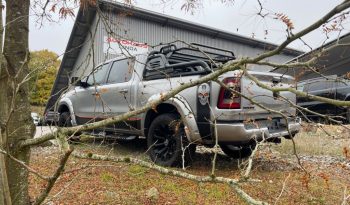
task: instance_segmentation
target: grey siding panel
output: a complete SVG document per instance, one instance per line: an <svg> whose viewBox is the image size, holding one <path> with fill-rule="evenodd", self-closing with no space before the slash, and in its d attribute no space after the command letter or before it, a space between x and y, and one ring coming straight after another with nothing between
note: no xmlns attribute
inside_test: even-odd
<svg viewBox="0 0 350 205"><path fill-rule="evenodd" d="M113 33L113 38L126 39L146 43L151 46L172 42L177 40L181 40L190 43L197 43L234 51L237 58L246 57L254 57L264 52L264 49L254 47L224 39L220 37L220 34L217 36L202 34L198 32L186 30L176 27L172 27L152 21L122 14L118 14L109 12L105 12L104 15L107 16L106 21L102 20L98 21L98 13L96 16L90 31L94 34L95 32L94 43L94 47L95 65L99 64L109 59L114 57L113 55L107 56L103 53L103 40L104 36L108 36L104 24L108 23ZM86 42L81 51L74 67L73 75L76 76L86 75L93 68L92 58L86 60L88 55L93 55L90 48L91 40L88 36ZM269 61L279 63L285 62L295 57L282 54L270 58ZM159 46L154 49L159 49ZM261 67L260 68L265 69L265 67Z"/></svg>
<svg viewBox="0 0 350 205"><path fill-rule="evenodd" d="M94 62L98 62L99 61L97 56L100 55L100 52L92 52L91 45L94 43L94 51L97 51L97 46L98 42L93 42L93 41L94 40L98 40L97 36L100 31L95 27L98 25L99 19L97 15L93 21L93 22L88 35L86 37L85 41L75 62L73 69L72 76L79 77L86 76L92 69ZM95 57L93 61L93 56Z"/></svg>

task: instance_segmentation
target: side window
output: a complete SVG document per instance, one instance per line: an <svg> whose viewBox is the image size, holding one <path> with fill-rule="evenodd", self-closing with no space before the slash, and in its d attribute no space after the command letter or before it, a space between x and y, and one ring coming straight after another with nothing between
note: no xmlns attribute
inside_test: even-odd
<svg viewBox="0 0 350 205"><path fill-rule="evenodd" d="M322 80L318 80L310 83L305 86L304 91L308 91L306 92L313 91L324 90L333 88L334 84L335 83L331 80L327 80L321 79Z"/></svg>
<svg viewBox="0 0 350 205"><path fill-rule="evenodd" d="M158 79L170 77L178 77L184 75L193 75L201 73L206 70L200 65L201 64L196 63L184 65L178 64L181 63L185 63L186 61L177 60L171 59L168 60L169 65L165 66L166 64L163 59L159 56L148 59L146 66L145 72L144 73L144 77L146 80L149 79Z"/></svg>
<svg viewBox="0 0 350 205"><path fill-rule="evenodd" d="M309 83L307 87L307 91L310 92L320 90L324 89L322 87L322 82L318 81L314 81L316 82Z"/></svg>
<svg viewBox="0 0 350 205"><path fill-rule="evenodd" d="M114 61L111 68L108 78L107 83L119 83L126 82L130 80L132 75L133 69L134 60L132 59L124 59L122 60Z"/></svg>
<svg viewBox="0 0 350 205"><path fill-rule="evenodd" d="M339 87L348 87L350 84L350 80L345 78L339 78L339 81L335 82L336 85L334 86Z"/></svg>
<svg viewBox="0 0 350 205"><path fill-rule="evenodd" d="M106 73L107 72L109 67L109 63L108 63L101 66L97 67L93 73L89 75L87 82L90 85L100 85L105 83L105 79Z"/></svg>

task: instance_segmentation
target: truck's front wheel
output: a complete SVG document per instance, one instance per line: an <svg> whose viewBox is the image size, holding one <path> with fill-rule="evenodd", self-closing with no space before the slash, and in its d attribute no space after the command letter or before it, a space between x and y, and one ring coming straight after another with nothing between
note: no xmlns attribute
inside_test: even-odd
<svg viewBox="0 0 350 205"><path fill-rule="evenodd" d="M71 120L71 116L70 112L62 112L59 116L58 126L61 127L71 127L73 126ZM74 132L74 135L69 137L68 140L72 142L77 141L79 141L79 135L81 134L80 132L76 132L75 134Z"/></svg>
<svg viewBox="0 0 350 205"><path fill-rule="evenodd" d="M190 162L192 158L195 151L195 145L189 145L184 131L184 127L178 115L174 114L166 113L168 114L162 114L155 118L151 124L148 134L147 140L148 150L151 160L157 164L163 166L175 166L182 165L182 162L186 163Z"/></svg>
<svg viewBox="0 0 350 205"><path fill-rule="evenodd" d="M59 115L59 119L58 126L61 127L72 127L71 118L71 116L70 112L63 112Z"/></svg>

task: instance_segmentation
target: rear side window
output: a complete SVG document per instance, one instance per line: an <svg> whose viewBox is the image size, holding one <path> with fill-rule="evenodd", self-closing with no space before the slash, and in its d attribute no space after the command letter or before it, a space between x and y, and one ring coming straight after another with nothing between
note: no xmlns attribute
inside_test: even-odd
<svg viewBox="0 0 350 205"><path fill-rule="evenodd" d="M199 74L205 71L203 67L197 63L198 64L194 63L190 65L176 66L171 66L180 63L184 63L186 62L178 61L173 61L169 60L169 65L165 67L165 63L164 60L160 57L156 57L149 59L146 65L145 74L144 72L144 77L146 80L151 79L159 79L163 78L174 77Z"/></svg>
<svg viewBox="0 0 350 205"><path fill-rule="evenodd" d="M339 78L339 81L335 82L337 88L338 87L346 87L350 86L350 80L348 79L343 78Z"/></svg>
<svg viewBox="0 0 350 205"><path fill-rule="evenodd" d="M314 91L330 89L333 88L334 84L335 83L331 80L321 80L323 79L309 83L304 86L304 91L306 92L310 92Z"/></svg>
<svg viewBox="0 0 350 205"><path fill-rule="evenodd" d="M120 83L129 81L131 78L133 70L133 66L134 60L130 59L122 59L124 60L115 61L113 62L108 78L107 83Z"/></svg>
<svg viewBox="0 0 350 205"><path fill-rule="evenodd" d="M87 82L90 85L100 85L105 83L105 79L107 71L108 71L109 65L108 63L101 66L97 67L93 73L89 75Z"/></svg>

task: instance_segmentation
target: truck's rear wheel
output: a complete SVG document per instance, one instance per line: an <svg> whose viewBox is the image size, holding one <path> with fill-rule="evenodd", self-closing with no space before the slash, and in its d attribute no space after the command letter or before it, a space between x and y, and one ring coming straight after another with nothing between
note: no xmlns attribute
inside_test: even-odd
<svg viewBox="0 0 350 205"><path fill-rule="evenodd" d="M253 145L236 146L232 145L220 145L221 148L224 153L228 156L235 159L246 158L250 156L251 156L253 149L254 151L255 145L256 144L251 144Z"/></svg>
<svg viewBox="0 0 350 205"><path fill-rule="evenodd" d="M148 134L147 141L148 150L151 160L157 164L163 166L175 166L182 165L183 159L183 153L182 149L185 148L184 155L185 164L191 162L193 155L195 151L195 145L187 146L188 142L185 133L183 124L180 120L178 115L174 114L166 113L168 114L162 114L155 118L151 124Z"/></svg>

